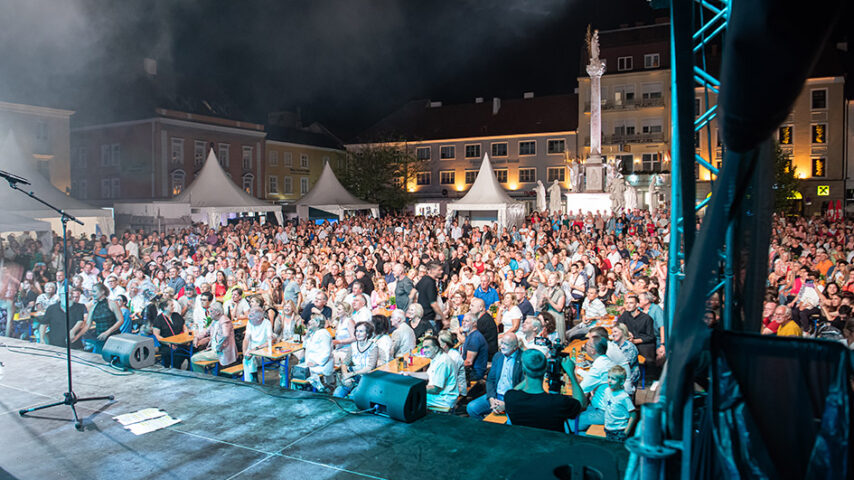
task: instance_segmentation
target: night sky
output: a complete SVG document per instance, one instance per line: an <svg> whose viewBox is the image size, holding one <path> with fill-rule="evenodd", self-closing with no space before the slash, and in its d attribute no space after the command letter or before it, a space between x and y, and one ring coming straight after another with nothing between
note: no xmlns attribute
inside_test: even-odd
<svg viewBox="0 0 854 480"><path fill-rule="evenodd" d="M75 109L74 124L85 124L123 117L127 100L146 94L142 58L158 59L158 89L169 97L209 98L232 106L238 119L264 122L267 111L300 108L305 122L320 121L345 140L413 98L427 98L448 103L473 101L474 97L520 97L525 90L541 95L574 91L586 24L603 29L653 20L654 14L645 0L363 1L210 1L0 0L0 39L5 57L0 64L0 100Z"/></svg>

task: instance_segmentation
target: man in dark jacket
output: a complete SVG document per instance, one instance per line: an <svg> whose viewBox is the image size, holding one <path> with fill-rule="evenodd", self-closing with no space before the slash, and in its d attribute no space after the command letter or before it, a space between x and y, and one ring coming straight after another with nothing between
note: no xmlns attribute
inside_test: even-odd
<svg viewBox="0 0 854 480"><path fill-rule="evenodd" d="M467 407L467 412L470 417L482 420L489 412L500 413L504 412L504 394L518 384L523 379L523 372L521 364L521 352L518 347L518 341L516 335L512 333L501 335L499 343L500 351L493 356L491 368L487 377L486 385L487 393L470 402Z"/></svg>
<svg viewBox="0 0 854 480"><path fill-rule="evenodd" d="M498 332L495 320L490 313L486 310L484 301L479 298L475 297L471 299L469 313L473 315L477 318L477 329L483 336L487 343L489 356L492 357L498 352Z"/></svg>
<svg viewBox="0 0 854 480"><path fill-rule="evenodd" d="M625 324L630 334L629 340L637 347L639 354L649 359L654 359L656 342L654 324L652 317L642 311L638 307L638 299L636 295L631 294L626 296L625 305L625 311L618 319L618 323Z"/></svg>

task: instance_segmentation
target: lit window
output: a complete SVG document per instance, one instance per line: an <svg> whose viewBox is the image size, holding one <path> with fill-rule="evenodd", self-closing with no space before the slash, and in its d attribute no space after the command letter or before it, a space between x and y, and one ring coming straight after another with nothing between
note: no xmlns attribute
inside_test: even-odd
<svg viewBox="0 0 854 480"><path fill-rule="evenodd" d="M565 167L550 167L547 171L547 178L549 183L550 183L556 180L559 182L565 182Z"/></svg>
<svg viewBox="0 0 854 480"><path fill-rule="evenodd" d="M826 158L822 157L811 158L811 171L812 177L826 177Z"/></svg>
<svg viewBox="0 0 854 480"><path fill-rule="evenodd" d="M648 54L644 55L644 68L649 69L654 68L658 68L660 65L660 57L658 53Z"/></svg>
<svg viewBox="0 0 854 480"><path fill-rule="evenodd" d="M793 126L789 125L779 127L778 132L778 141L780 145L792 145L793 141Z"/></svg>
<svg viewBox="0 0 854 480"><path fill-rule="evenodd" d="M431 173L429 172L419 172L416 176L416 184L419 185L430 185L431 183Z"/></svg>
<svg viewBox="0 0 854 480"><path fill-rule="evenodd" d="M813 124L811 127L811 138L813 144L827 144L826 131L826 124Z"/></svg>
<svg viewBox="0 0 854 480"><path fill-rule="evenodd" d="M477 176L478 171L476 170L467 170L465 173L465 183L468 184L473 184Z"/></svg>
<svg viewBox="0 0 854 480"><path fill-rule="evenodd" d="M172 195L175 196L179 194L183 191L185 183L185 172L179 169L172 172L171 175L171 185Z"/></svg>
<svg viewBox="0 0 854 480"><path fill-rule="evenodd" d="M508 173L507 169L497 169L499 170L494 170L495 175L499 183L507 183Z"/></svg>
<svg viewBox="0 0 854 480"><path fill-rule="evenodd" d="M250 174L247 174L242 177L243 183L243 190L250 195L254 195L254 189L253 185L254 181L254 175Z"/></svg>

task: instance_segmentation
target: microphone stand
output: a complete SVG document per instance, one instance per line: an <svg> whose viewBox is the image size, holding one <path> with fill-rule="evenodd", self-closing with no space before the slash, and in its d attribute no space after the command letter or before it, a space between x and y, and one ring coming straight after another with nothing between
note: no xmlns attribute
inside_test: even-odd
<svg viewBox="0 0 854 480"><path fill-rule="evenodd" d="M71 220L83 226L81 221L73 216L41 199L32 192L28 192L19 188L18 183L29 184L26 180L3 173L2 177L8 181L10 187L21 192L57 212L61 215L63 242L63 268L66 275L64 290L66 334L66 356L67 378L67 390L64 394L64 399L60 401L20 410L19 415L24 416L32 412L63 405L69 405L72 411L75 428L79 431L83 431L83 425L77 413L75 405L80 402L114 400L114 395L82 398L77 397L73 389L71 359L70 334L70 315L68 275L69 271L69 261L67 239L67 222Z"/></svg>

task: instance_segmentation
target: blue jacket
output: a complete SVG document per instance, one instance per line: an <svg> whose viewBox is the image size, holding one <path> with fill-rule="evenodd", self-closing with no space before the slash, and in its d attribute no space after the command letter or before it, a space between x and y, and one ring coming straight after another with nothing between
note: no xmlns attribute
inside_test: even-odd
<svg viewBox="0 0 854 480"><path fill-rule="evenodd" d="M497 398L497 387L506 357L500 351L493 356L492 363L486 382L487 398ZM514 363L515 365L512 377L511 389L522 381L523 376L521 356L521 350L517 350Z"/></svg>

